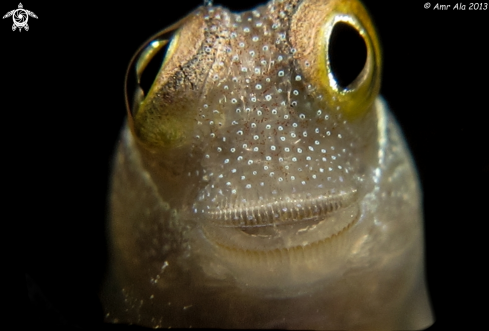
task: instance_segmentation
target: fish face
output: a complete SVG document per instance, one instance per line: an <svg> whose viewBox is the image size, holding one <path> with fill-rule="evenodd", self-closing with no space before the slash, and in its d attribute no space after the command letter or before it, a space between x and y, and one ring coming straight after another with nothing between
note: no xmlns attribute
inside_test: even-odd
<svg viewBox="0 0 489 331"><path fill-rule="evenodd" d="M276 0L248 12L233 13L221 7L203 6L154 37L136 54L128 76L134 75L136 86L134 100L127 99L128 117L115 162L111 193L110 232L111 262L102 297L108 321L140 324L152 327L330 329L385 330L423 328L433 322L424 283L420 194L416 173L399 129L379 95L381 56L374 28L364 8L358 1ZM143 84L148 69L156 61L158 71L149 84Z"/></svg>
<svg viewBox="0 0 489 331"><path fill-rule="evenodd" d="M373 104L379 89L380 71L380 53L372 24L360 3L340 1L295 1L283 2L275 1L249 12L234 14L220 7L202 7L180 25L169 43L165 60L147 96L143 96L133 111L133 130L142 149L151 153L150 161L157 172L168 171L167 175L154 178L163 197L176 172L184 188L164 199L176 203L185 215L202 226L207 239L223 248L255 254L301 250L332 237L349 227L359 218L358 201L373 188L372 173L377 165L376 113ZM333 38L353 38L337 33L343 28L351 31L362 49L358 55L363 61L349 85L341 86L333 69L331 46ZM354 65L342 58L345 67Z"/></svg>

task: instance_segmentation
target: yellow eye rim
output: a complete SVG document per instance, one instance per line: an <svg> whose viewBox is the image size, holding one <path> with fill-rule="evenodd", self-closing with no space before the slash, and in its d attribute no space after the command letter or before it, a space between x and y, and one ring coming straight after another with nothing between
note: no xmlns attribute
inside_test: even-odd
<svg viewBox="0 0 489 331"><path fill-rule="evenodd" d="M377 95L380 88L380 52L377 40L372 40L370 36L375 35L374 31L370 33L366 28L374 29L371 25L365 28L355 16L346 14L333 12L330 19L323 25L323 30L321 35L324 36L323 55L319 60L320 70L326 79L325 89L330 93L327 93L327 101L335 108L341 111L347 119L352 119L357 118L366 112L368 108L372 105ZM333 29L337 23L345 23L355 28L360 35L364 39L367 49L367 55L364 67L355 80L345 88L340 87L337 82L332 71L328 52L330 39Z"/></svg>
<svg viewBox="0 0 489 331"><path fill-rule="evenodd" d="M192 99L196 100L197 92L188 86L188 81L180 79L178 74L186 64L192 60L203 41L205 23L203 17L199 13L203 7L199 7L195 12L150 38L138 51L132 60L126 75L125 88L126 105L129 125L133 134L139 143L147 149L173 148L189 143L188 129L193 123L193 117L191 113L181 111L176 113L172 110L188 107L188 95L192 94ZM164 46L168 46L159 71L145 95L139 84L142 72L148 64L157 54L162 52ZM127 91L134 91L128 88L130 82L134 82L137 87L133 104L130 99L131 94ZM175 90L175 84L182 87ZM184 43L177 41L185 39Z"/></svg>
<svg viewBox="0 0 489 331"><path fill-rule="evenodd" d="M133 56L127 68L124 83L124 95L129 126L134 134L134 117L146 96L140 86L141 78L143 72L150 61L159 51L169 43L170 45L162 65L162 67L174 51L176 43L174 40L178 38L179 35L177 31L189 18L187 17L152 36L143 44ZM132 102L130 101L128 87L131 80L135 86L134 96Z"/></svg>
<svg viewBox="0 0 489 331"><path fill-rule="evenodd" d="M361 117L370 109L380 90L381 54L376 32L367 12L359 1L351 0L310 0L301 2L291 20L290 40L296 51L294 55L302 69L304 76L312 85L317 87L314 94L321 97L325 104L329 105L332 111L336 112L347 120L355 120ZM338 85L332 72L329 60L329 39L336 24L341 22L347 24L356 30L363 39L367 49L367 55L366 64L356 79L346 88L342 88Z"/></svg>

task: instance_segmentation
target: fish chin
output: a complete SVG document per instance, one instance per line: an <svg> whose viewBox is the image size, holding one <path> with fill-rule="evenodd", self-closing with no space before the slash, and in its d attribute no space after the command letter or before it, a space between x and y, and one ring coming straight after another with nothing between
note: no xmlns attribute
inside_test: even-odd
<svg viewBox="0 0 489 331"><path fill-rule="evenodd" d="M355 202L336 211L323 215L292 223L278 224L273 224L266 226L243 226L227 227L219 226L210 222L203 226L203 232L205 237L212 246L215 253L222 261L237 282L249 287L276 289L283 289L285 286L296 291L297 286L308 287L332 273L341 263L348 251L345 246L349 241L349 231L357 222L360 216L360 210L359 203Z"/></svg>

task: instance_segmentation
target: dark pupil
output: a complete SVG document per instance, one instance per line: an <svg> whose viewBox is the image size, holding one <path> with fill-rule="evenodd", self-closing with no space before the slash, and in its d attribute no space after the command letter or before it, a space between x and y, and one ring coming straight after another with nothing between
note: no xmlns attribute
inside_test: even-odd
<svg viewBox="0 0 489 331"><path fill-rule="evenodd" d="M142 73L140 81L140 86L143 91L145 96L147 96L161 68L162 64L170 43L168 43L158 51L151 59Z"/></svg>
<svg viewBox="0 0 489 331"><path fill-rule="evenodd" d="M333 28L330 39L328 53L332 72L338 85L344 89L354 81L362 71L366 62L367 54L367 49L365 41L355 28L348 24L347 23L339 22Z"/></svg>

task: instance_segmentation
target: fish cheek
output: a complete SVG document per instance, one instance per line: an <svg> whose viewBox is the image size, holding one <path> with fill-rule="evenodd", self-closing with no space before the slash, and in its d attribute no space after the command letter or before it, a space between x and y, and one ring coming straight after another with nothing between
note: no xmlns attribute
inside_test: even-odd
<svg viewBox="0 0 489 331"><path fill-rule="evenodd" d="M109 236L111 243L111 263L107 280L102 297L108 312L120 312L117 317L123 320L140 320L139 311L151 311L151 306L148 302L155 289L175 282L178 277L177 270L177 257L184 253L188 245L184 235L184 226L179 220L179 213L167 203L161 199L157 188L144 167L134 141L127 127L123 134L123 138L115 165L110 199L111 204ZM134 309L138 305L140 309Z"/></svg>

